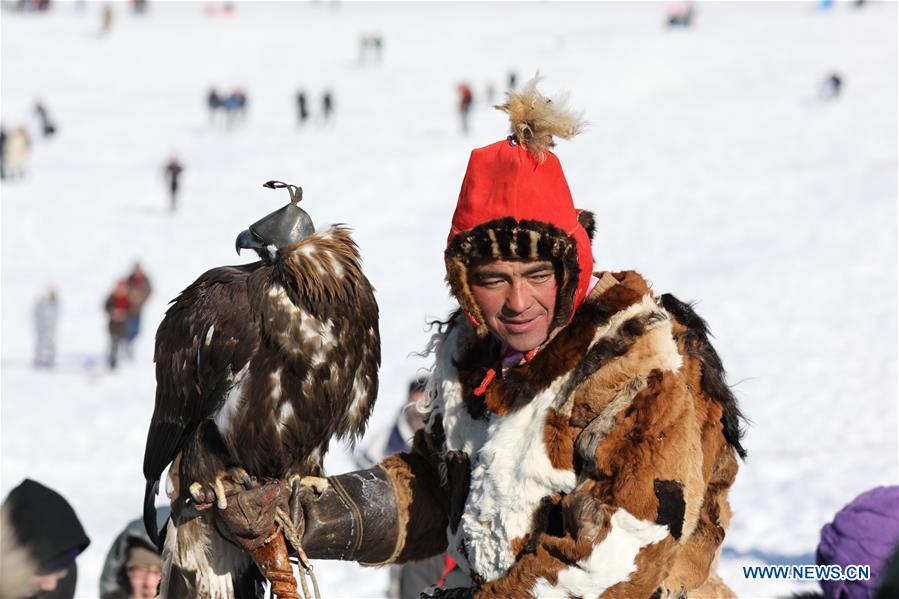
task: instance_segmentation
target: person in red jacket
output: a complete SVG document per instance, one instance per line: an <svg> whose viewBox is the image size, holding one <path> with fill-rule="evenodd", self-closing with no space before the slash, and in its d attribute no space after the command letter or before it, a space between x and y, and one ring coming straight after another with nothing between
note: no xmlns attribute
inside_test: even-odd
<svg viewBox="0 0 899 599"><path fill-rule="evenodd" d="M511 133L507 138L472 152L450 229L444 258L449 286L459 306L431 342L436 362L429 378L426 423L409 450L386 457L370 469L338 475L301 488L292 506L301 508L294 536L301 536L301 557L352 560L368 565L413 562L448 551L463 575L429 591L429 596L491 599L529 597L734 597L716 573L716 559L731 517L727 496L743 454L740 412L702 318L673 295L656 295L640 273L596 270L591 247L595 226L592 213L576 209L560 163L552 150L556 138L568 139L582 129L582 119L559 101L543 97L532 79L500 108L510 115ZM249 492L264 509L274 481ZM231 501L227 510L239 510L253 502Z"/></svg>
<svg viewBox="0 0 899 599"><path fill-rule="evenodd" d="M128 334L128 317L130 308L129 287L126 280L120 280L116 284L112 292L107 298L104 306L108 316L108 330L110 337L110 345L108 357L108 364L111 369L116 369L121 349L127 344Z"/></svg>

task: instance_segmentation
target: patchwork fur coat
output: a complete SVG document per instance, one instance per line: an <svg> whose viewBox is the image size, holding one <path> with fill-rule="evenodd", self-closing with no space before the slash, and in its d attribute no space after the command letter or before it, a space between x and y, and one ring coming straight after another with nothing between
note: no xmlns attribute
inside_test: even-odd
<svg viewBox="0 0 899 599"><path fill-rule="evenodd" d="M498 358L499 347L491 337L479 337L468 319L458 313L438 339L426 429L417 435L412 452L394 455L381 462L394 483L400 503L400 538L391 562L418 560L447 550L471 578L477 598L560 597L638 598L734 596L715 573L716 558L731 516L727 496L744 452L740 444L740 413L725 380L720 360L708 341L706 325L689 307L672 296L654 297L646 281L635 272L598 273L599 282L567 326L558 330L532 361L502 371L479 396L474 392Z"/></svg>

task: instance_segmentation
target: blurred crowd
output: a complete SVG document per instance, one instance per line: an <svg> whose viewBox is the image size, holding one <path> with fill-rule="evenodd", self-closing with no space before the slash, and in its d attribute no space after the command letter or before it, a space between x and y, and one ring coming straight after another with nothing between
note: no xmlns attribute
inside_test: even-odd
<svg viewBox="0 0 899 599"><path fill-rule="evenodd" d="M103 306L107 316L107 328L109 336L109 347L106 360L109 368L114 370L122 358L133 358L133 344L141 332L141 321L143 308L152 291L151 283L138 261L124 278L118 280L104 302ZM52 369L55 365L57 353L57 333L60 310L59 294L55 287L50 286L39 295L33 304L33 317L35 332L34 366L38 368Z"/></svg>

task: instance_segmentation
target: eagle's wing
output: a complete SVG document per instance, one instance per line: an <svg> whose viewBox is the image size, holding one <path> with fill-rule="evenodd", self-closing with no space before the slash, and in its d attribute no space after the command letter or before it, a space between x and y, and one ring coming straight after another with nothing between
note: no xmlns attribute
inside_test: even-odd
<svg viewBox="0 0 899 599"><path fill-rule="evenodd" d="M250 359L259 342L259 325L252 316L247 287L249 276L263 265L258 262L242 266L216 268L205 273L174 300L157 331L155 355L157 384L155 406L148 433L143 468L147 484L144 507L145 515L153 510L154 499L162 472L176 457L191 434L219 408L236 375ZM148 532L157 541L154 531L148 523Z"/></svg>

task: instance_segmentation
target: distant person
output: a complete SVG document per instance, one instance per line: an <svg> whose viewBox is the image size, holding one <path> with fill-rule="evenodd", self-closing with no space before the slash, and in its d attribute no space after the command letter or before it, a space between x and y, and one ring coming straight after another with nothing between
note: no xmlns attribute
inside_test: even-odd
<svg viewBox="0 0 899 599"><path fill-rule="evenodd" d="M36 340L34 363L36 367L53 368L55 359L56 339L56 333L59 310L57 294L54 288L50 287L36 301L34 307L34 317Z"/></svg>
<svg viewBox="0 0 899 599"><path fill-rule="evenodd" d="M14 129L5 140L3 146L5 174L5 178L20 178L24 176L25 172L25 167L30 151L31 141L26 129L20 126Z"/></svg>
<svg viewBox="0 0 899 599"><path fill-rule="evenodd" d="M142 14L146 12L147 6L147 0L131 0L132 8L135 14Z"/></svg>
<svg viewBox="0 0 899 599"><path fill-rule="evenodd" d="M376 61L379 63L381 62L383 49L384 46L383 37L379 34L372 37L372 45L375 52Z"/></svg>
<svg viewBox="0 0 899 599"><path fill-rule="evenodd" d="M247 96L241 88L236 88L231 94L221 99L220 106L225 111L226 121L226 125L230 128L239 116L242 122L246 117Z"/></svg>
<svg viewBox="0 0 899 599"><path fill-rule="evenodd" d="M667 6L667 23L668 27L690 27L694 14L694 10L693 3L688 1L679 0L677 1L669 2Z"/></svg>
<svg viewBox="0 0 899 599"><path fill-rule="evenodd" d="M41 131L44 137L52 137L56 132L56 126L49 117L48 112L46 108L41 101L37 101L35 104L34 110L40 122Z"/></svg>
<svg viewBox="0 0 899 599"><path fill-rule="evenodd" d="M514 71L510 71L508 75L508 90L515 90L517 83L517 73Z"/></svg>
<svg viewBox="0 0 899 599"><path fill-rule="evenodd" d="M33 480L26 479L11 491L0 508L0 598L70 599L74 598L77 579L76 558L89 546L90 541L72 506L57 492Z"/></svg>
<svg viewBox="0 0 899 599"><path fill-rule="evenodd" d="M458 86L458 94L459 98L458 103L458 111L460 116L462 129L463 133L467 133L469 129L469 115L473 101L473 95L470 86L465 83L460 83Z"/></svg>
<svg viewBox="0 0 899 599"><path fill-rule="evenodd" d="M365 449L357 451L355 458L357 465L360 469L367 469L391 454L410 451L414 434L425 426L424 417L419 407L424 405L426 392L427 379L423 377L410 381L406 402L401 409L392 427L381 431ZM391 599L418 599L426 588L439 582L444 583L447 575L456 565L445 553L425 560L391 567L389 585L387 596Z"/></svg>
<svg viewBox="0 0 899 599"><path fill-rule="evenodd" d="M6 128L1 125L0 124L0 180L6 179L6 167L5 150L7 138Z"/></svg>
<svg viewBox="0 0 899 599"><path fill-rule="evenodd" d="M127 331L127 351L130 358L133 354L133 345L140 332L142 309L152 291L150 282L139 263L135 263L131 273L126 280L128 287L128 308Z"/></svg>
<svg viewBox="0 0 899 599"><path fill-rule="evenodd" d="M304 125L309 117L306 94L303 90L300 90L296 96L298 123L301 127Z"/></svg>
<svg viewBox="0 0 899 599"><path fill-rule="evenodd" d="M324 122L326 123L330 122L332 114L334 110L334 102L333 95L331 90L327 90L323 93L322 100L322 117Z"/></svg>
<svg viewBox="0 0 899 599"><path fill-rule="evenodd" d="M158 551L150 539L144 526L143 519L139 518L129 523L113 542L106 556L99 584L100 599L150 599L157 596L157 590L161 577L161 559ZM157 526L162 527L170 511L168 507L159 507L157 511Z"/></svg>
<svg viewBox="0 0 899 599"><path fill-rule="evenodd" d="M164 176L169 189L170 197L170 211L173 212L177 209L177 202L180 184L181 175L183 171L183 167L174 153L164 167Z"/></svg>
<svg viewBox="0 0 899 599"><path fill-rule="evenodd" d="M359 42L359 64L365 64L368 60L371 38L369 35L360 35Z"/></svg>
<svg viewBox="0 0 899 599"><path fill-rule="evenodd" d="M107 35L111 30L114 17L114 12L113 7L109 4L105 4L102 9L101 16L101 26L100 35Z"/></svg>
<svg viewBox="0 0 899 599"><path fill-rule="evenodd" d="M235 116L240 118L242 122L245 121L247 109L248 99L246 94L242 88L236 88L232 93L230 98L231 100L231 110Z"/></svg>
<svg viewBox="0 0 899 599"><path fill-rule="evenodd" d="M210 88L207 95L207 108L209 112L210 125L214 125L216 114L219 108L221 108L223 103L222 99L218 92L215 88Z"/></svg>
<svg viewBox="0 0 899 599"><path fill-rule="evenodd" d="M841 95L843 87L843 78L837 73L834 72L829 74L823 79L819 85L818 95L821 100L830 100L838 98Z"/></svg>
<svg viewBox="0 0 899 599"><path fill-rule="evenodd" d="M110 336L110 342L108 358L108 365L113 371L117 367L122 349L127 343L129 304L129 294L128 285L125 280L120 280L116 284L111 294L106 298L105 307L108 317L108 332Z"/></svg>

